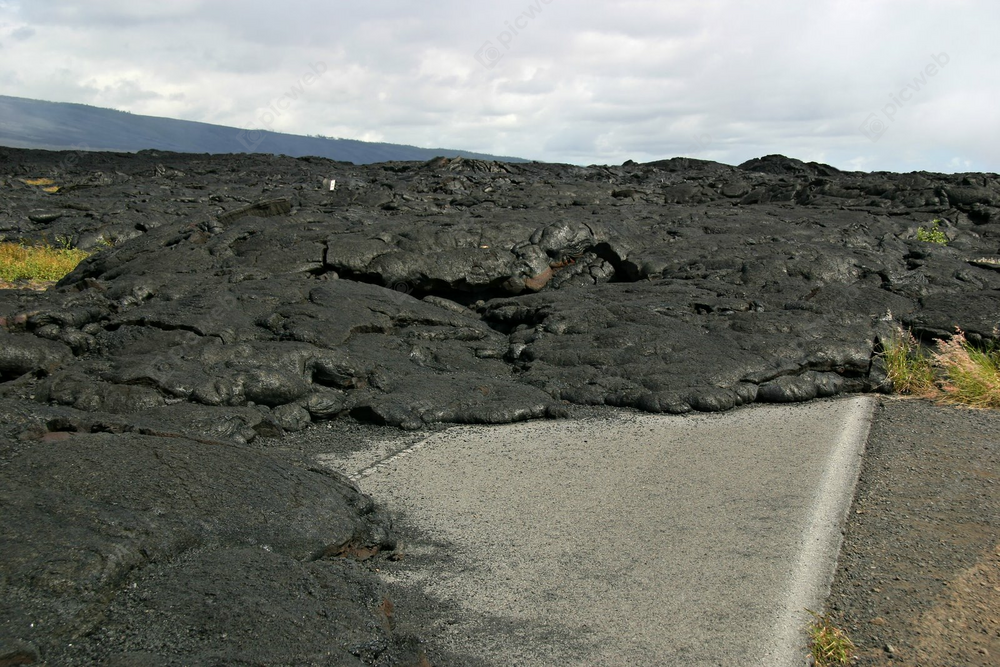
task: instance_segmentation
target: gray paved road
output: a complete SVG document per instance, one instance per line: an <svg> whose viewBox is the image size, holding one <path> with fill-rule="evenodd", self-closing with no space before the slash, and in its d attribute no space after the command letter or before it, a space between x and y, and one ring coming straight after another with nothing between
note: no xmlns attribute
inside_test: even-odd
<svg viewBox="0 0 1000 667"><path fill-rule="evenodd" d="M819 609L827 593L873 407L873 398L856 397L788 406L757 406L723 414L678 416L624 415L593 419L450 429L380 462L357 459L345 463L363 488L414 529L408 560L384 573L389 582L430 596L456 612L437 625L426 646L436 665L462 664L464 654L486 665L768 665L804 665L806 607Z"/></svg>

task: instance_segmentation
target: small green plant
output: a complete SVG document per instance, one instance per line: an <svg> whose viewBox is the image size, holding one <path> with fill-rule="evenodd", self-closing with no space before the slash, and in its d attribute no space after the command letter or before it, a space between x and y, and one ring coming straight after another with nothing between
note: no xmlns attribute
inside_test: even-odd
<svg viewBox="0 0 1000 667"><path fill-rule="evenodd" d="M808 629L810 640L809 648L816 667L825 667L839 665L849 665L854 655L855 646L848 636L840 629L834 626L828 615L820 615L813 611L806 609L814 618Z"/></svg>
<svg viewBox="0 0 1000 667"><path fill-rule="evenodd" d="M935 390L933 366L930 357L922 348L911 332L898 328L885 343L881 355L884 361L888 378L896 392L909 394L926 395Z"/></svg>
<svg viewBox="0 0 1000 667"><path fill-rule="evenodd" d="M0 282L31 281L41 281L58 280L74 269L89 254L82 250L70 247L54 247L48 244L38 246L10 243L0 243Z"/></svg>
<svg viewBox="0 0 1000 667"><path fill-rule="evenodd" d="M955 402L982 408L1000 408L1000 348L996 343L988 345L983 349L976 348L968 342L962 330L956 327L956 333L948 340L939 340L933 356L933 364L942 370L943 380L940 384L944 399L950 402Z"/></svg>
<svg viewBox="0 0 1000 667"><path fill-rule="evenodd" d="M931 228L920 227L917 232L916 237L918 241L925 242L935 243L943 245L947 245L948 241L947 237L943 231L939 228L940 219L934 219Z"/></svg>

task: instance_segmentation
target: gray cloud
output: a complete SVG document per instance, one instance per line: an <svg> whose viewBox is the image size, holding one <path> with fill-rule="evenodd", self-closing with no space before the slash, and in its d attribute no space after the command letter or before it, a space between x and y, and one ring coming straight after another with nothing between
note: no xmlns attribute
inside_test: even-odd
<svg viewBox="0 0 1000 667"><path fill-rule="evenodd" d="M783 2L621 0L584 7L566 0L504 0L483 4L446 0L430 4L391 0L375 3L252 0L74 1L24 0L0 3L0 39L5 51L0 73L4 94L85 103L222 124L474 150L583 164L659 159L681 154L733 163L773 152L859 169L997 170L1000 139L993 117L1000 86L1000 49L990 32L1000 21L1000 5L991 0L919 1L914 0ZM303 77L319 63L326 71L307 84ZM926 68L943 54L948 62L929 75Z"/></svg>

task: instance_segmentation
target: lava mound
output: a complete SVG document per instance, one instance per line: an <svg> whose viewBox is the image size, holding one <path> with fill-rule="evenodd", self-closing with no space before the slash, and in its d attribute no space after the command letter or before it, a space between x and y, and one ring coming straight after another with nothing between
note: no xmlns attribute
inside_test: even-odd
<svg viewBox="0 0 1000 667"><path fill-rule="evenodd" d="M876 353L892 318L923 336L943 336L961 326L973 339L995 337L1000 281L1000 185L995 175L859 174L771 155L737 167L686 159L611 167L491 163L460 159L364 166L266 156L196 156L156 153L79 155L69 170L58 172L60 154L7 151L1 228L8 239L61 238L81 247L104 248L46 293L3 292L0 298L0 379L29 384L36 401L129 418L146 411L201 413L213 406L212 428L243 439L255 432L294 430L340 416L413 429L434 422L499 422L558 415L566 403L621 405L651 411L723 410L754 401L793 401L883 386ZM933 227L946 236L946 245L918 240L919 230ZM54 171L55 193L25 183Z"/></svg>

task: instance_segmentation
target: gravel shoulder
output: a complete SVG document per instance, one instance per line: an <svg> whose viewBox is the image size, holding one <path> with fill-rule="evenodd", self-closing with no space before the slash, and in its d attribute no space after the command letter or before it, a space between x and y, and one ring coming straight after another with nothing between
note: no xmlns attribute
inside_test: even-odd
<svg viewBox="0 0 1000 667"><path fill-rule="evenodd" d="M996 665L1000 654L1000 412L938 405L926 400L888 397L877 408L827 607L836 623L847 631L859 648L858 665L940 666L945 665L983 666Z"/></svg>

